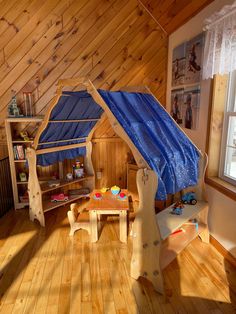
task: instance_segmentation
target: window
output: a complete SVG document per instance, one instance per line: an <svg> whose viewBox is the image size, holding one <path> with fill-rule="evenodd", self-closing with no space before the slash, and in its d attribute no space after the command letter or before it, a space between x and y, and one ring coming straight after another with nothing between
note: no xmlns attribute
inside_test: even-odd
<svg viewBox="0 0 236 314"><path fill-rule="evenodd" d="M236 185L236 70L231 73L229 78L228 89L227 103L224 118L223 129L222 136L221 155L220 162L220 169L219 173L221 178L226 181L232 184Z"/></svg>

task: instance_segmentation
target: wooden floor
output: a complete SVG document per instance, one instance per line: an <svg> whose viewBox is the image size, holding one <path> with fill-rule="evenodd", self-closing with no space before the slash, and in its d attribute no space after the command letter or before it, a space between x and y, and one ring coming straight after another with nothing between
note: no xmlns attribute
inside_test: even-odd
<svg viewBox="0 0 236 314"><path fill-rule="evenodd" d="M228 313L236 313L236 271L211 245L203 244L197 239L170 264L164 272L168 297L166 299L154 291L151 285L144 280L136 281L129 277L129 269L132 247L132 241L130 237L127 245L120 243L118 239L118 226L116 218L111 218L104 227L98 243L91 244L86 231L77 231L74 237L69 237L69 226L66 214L66 207L58 210L48 212L46 216L46 229L42 228L36 223L29 222L27 211L10 212L0 220L0 263L1 267L0 278L0 313L81 313L85 314L94 313L189 313Z"/></svg>

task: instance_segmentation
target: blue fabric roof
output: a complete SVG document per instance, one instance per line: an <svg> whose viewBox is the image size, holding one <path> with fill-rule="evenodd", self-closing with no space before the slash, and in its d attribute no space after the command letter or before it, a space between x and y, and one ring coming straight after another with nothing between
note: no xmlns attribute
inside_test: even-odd
<svg viewBox="0 0 236 314"><path fill-rule="evenodd" d="M170 116L152 95L140 93L114 92L99 90L100 94L114 115L151 168L158 174L158 186L157 199L164 200L168 194L173 194L187 187L196 185L198 180L198 168L199 152L189 139L181 130Z"/></svg>
<svg viewBox="0 0 236 314"><path fill-rule="evenodd" d="M152 95L140 93L114 92L97 90L134 144L149 165L158 175L158 185L157 198L162 200L166 199L167 195L175 193L189 186L196 185L198 180L198 168L199 152L189 139L178 127L170 116ZM67 120L90 119L99 119L103 113L102 109L86 91L80 92L64 92L59 101L51 113L50 120ZM39 139L39 143L50 142L59 140L74 139L87 136L97 122L93 122L49 123ZM74 149L66 150L59 152L38 155L37 163L41 165L48 165L60 160L72 158L86 154L85 146ZM38 147L43 148L86 142L82 139L54 144L43 144Z"/></svg>

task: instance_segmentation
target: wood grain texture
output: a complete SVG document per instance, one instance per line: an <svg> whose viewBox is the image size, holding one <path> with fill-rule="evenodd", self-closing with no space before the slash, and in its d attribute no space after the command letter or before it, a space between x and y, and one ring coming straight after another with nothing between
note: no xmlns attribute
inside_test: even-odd
<svg viewBox="0 0 236 314"><path fill-rule="evenodd" d="M174 32L178 28L189 20L199 12L205 7L210 4L214 0L183 0L179 1L173 0L162 0L158 1L152 0L139 0L143 5L149 13L160 25L163 29L168 35Z"/></svg>
<svg viewBox="0 0 236 314"><path fill-rule="evenodd" d="M236 269L222 257L212 245L203 243L199 239L195 239L164 271L167 293L167 299L154 291L152 286L145 280L135 281L129 275L129 268L132 251L132 238L128 237L127 245L119 242L119 230L118 217L109 217L96 244L90 243L90 238L86 230L78 230L72 239L69 235L70 227L66 215L68 208L61 207L59 211L47 213L47 224L45 229L29 221L27 211L9 212L0 220L0 252L1 278L0 293L1 297L0 312L5 313L130 313L149 313L153 314L162 313L219 313L234 314L236 307L235 289L236 279Z"/></svg>

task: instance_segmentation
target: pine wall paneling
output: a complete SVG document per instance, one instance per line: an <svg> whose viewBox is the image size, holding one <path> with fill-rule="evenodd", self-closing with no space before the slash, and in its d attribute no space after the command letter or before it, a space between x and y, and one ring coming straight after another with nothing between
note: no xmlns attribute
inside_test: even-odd
<svg viewBox="0 0 236 314"><path fill-rule="evenodd" d="M147 85L164 106L165 103L167 52L167 33L189 16L183 16L184 8L178 2L171 0L162 1L146 0L56 0L23 0L19 1L10 0L2 2L0 12L0 127L6 115L7 107L13 94L17 94L17 102L22 105L24 91L29 91L33 93L35 114L44 114L55 92L58 79L85 76L89 78L97 88L116 90L126 86ZM93 157L95 169L103 169L102 179L96 181L99 186L105 185L118 184L125 186L126 174L125 163L128 150L127 145L118 139L110 139L116 136L109 123L106 119L94 133L95 140L103 137L103 141L93 141ZM186 3L187 15L191 15L210 0L199 0ZM4 128L0 128L0 140L3 144L5 140ZM33 134L33 127L23 126ZM173 17L179 16L176 21L169 23Z"/></svg>

